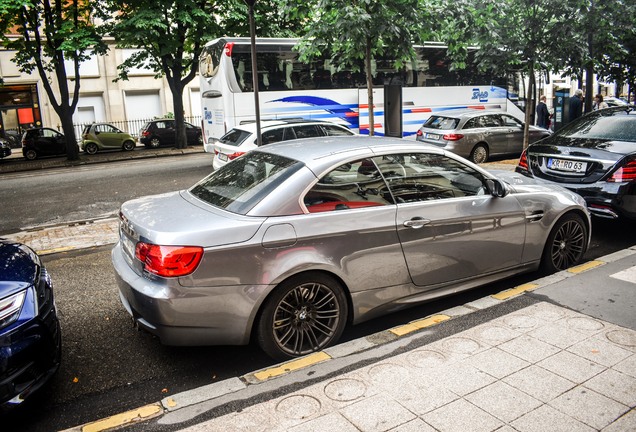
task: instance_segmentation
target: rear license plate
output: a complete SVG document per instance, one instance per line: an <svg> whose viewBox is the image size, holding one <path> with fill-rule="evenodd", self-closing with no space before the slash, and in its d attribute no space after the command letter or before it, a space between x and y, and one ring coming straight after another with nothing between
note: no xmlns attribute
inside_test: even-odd
<svg viewBox="0 0 636 432"><path fill-rule="evenodd" d="M570 161L566 160L549 158L547 165L549 169L570 172L582 173L586 171L587 166L587 162L574 161Z"/></svg>
<svg viewBox="0 0 636 432"><path fill-rule="evenodd" d="M130 258L133 258L135 255L135 245L131 239L126 235L122 232L120 236L122 246L124 250L126 255Z"/></svg>
<svg viewBox="0 0 636 432"><path fill-rule="evenodd" d="M223 153L219 153L219 159L222 161L226 161L228 160L228 156L227 155Z"/></svg>
<svg viewBox="0 0 636 432"><path fill-rule="evenodd" d="M427 139L438 140L440 139L440 135L431 133L426 133L426 136L425 136Z"/></svg>

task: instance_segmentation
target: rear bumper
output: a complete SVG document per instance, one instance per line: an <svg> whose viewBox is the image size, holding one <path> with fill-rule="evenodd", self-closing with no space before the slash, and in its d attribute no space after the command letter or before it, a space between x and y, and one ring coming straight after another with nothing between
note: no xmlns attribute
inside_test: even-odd
<svg viewBox="0 0 636 432"><path fill-rule="evenodd" d="M244 345L249 343L252 325L258 307L265 296L266 286L244 286L184 287L179 284L178 279L158 279L154 281L139 275L130 267L125 258L119 242L112 251L112 260L122 303L137 325L160 338L161 342L166 345L183 346L224 345Z"/></svg>

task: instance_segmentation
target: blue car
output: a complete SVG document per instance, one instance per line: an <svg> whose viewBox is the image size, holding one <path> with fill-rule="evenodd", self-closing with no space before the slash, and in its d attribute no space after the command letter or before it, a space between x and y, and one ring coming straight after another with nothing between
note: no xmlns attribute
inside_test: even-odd
<svg viewBox="0 0 636 432"><path fill-rule="evenodd" d="M61 356L61 331L54 300L51 279L37 254L25 245L0 238L0 409L5 410L19 404L48 381L59 368Z"/></svg>

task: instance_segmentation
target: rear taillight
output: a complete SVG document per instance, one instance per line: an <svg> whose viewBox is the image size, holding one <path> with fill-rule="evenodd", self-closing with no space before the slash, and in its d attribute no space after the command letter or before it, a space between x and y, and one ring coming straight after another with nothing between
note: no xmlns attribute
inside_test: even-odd
<svg viewBox="0 0 636 432"><path fill-rule="evenodd" d="M443 139L449 141L456 141L461 139L465 136L461 134L449 133L450 134L445 134L443 135Z"/></svg>
<svg viewBox="0 0 636 432"><path fill-rule="evenodd" d="M636 160L632 160L622 167L618 168L607 181L610 182L626 182L636 180Z"/></svg>
<svg viewBox="0 0 636 432"><path fill-rule="evenodd" d="M199 264L203 255L203 248L195 246L164 246L151 244L143 242L138 242L136 246L135 255L137 259L144 263L144 270L156 275L164 277L177 277L189 275L195 271Z"/></svg>
<svg viewBox="0 0 636 432"><path fill-rule="evenodd" d="M147 137L150 135L150 132L146 130L147 131L143 131L142 134L141 132L142 136Z"/></svg>
<svg viewBox="0 0 636 432"><path fill-rule="evenodd" d="M420 130L419 129L416 133L416 137L417 135L418 137L423 135L422 131Z"/></svg>
<svg viewBox="0 0 636 432"><path fill-rule="evenodd" d="M524 170L528 170L527 151L528 150L524 150L521 155L518 163L518 167L524 169Z"/></svg>
<svg viewBox="0 0 636 432"><path fill-rule="evenodd" d="M228 159L231 160L233 160L245 154L245 152L235 152L235 153L228 155Z"/></svg>

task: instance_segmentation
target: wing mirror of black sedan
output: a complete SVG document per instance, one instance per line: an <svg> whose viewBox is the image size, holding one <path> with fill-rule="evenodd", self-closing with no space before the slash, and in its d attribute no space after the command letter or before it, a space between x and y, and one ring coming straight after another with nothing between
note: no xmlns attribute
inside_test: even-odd
<svg viewBox="0 0 636 432"><path fill-rule="evenodd" d="M508 189L503 181L496 179L486 179L486 184L491 195L497 197L504 198L508 193Z"/></svg>

